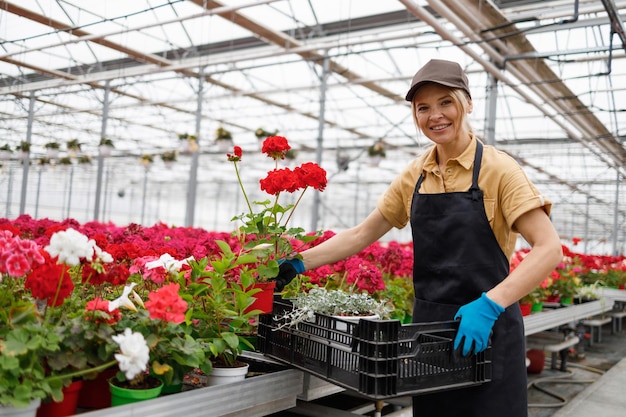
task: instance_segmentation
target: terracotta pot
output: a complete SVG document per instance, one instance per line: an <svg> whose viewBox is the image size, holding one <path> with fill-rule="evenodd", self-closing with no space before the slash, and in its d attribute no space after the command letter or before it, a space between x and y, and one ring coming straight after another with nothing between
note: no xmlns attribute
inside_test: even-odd
<svg viewBox="0 0 626 417"><path fill-rule="evenodd" d="M73 416L76 412L79 394L83 385L83 380L76 380L68 386L63 388L63 400L59 402L49 401L42 402L37 411L37 417L62 417Z"/></svg>

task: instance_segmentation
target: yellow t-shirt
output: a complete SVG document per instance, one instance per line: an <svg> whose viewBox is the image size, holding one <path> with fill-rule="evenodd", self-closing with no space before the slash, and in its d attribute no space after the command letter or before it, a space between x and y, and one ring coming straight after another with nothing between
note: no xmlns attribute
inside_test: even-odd
<svg viewBox="0 0 626 417"><path fill-rule="evenodd" d="M549 216L552 203L536 189L517 162L509 155L490 146L484 145L483 155L478 182L479 188L483 191L485 210L489 223L502 250L509 259L513 253L518 234L514 226L515 221L523 214L533 209L542 207ZM426 194L467 191L471 186L473 164L477 140L473 139L463 153L456 158L447 161L444 176L441 175L436 159L436 150L435 146L413 161L409 165L392 183L388 189L379 199L377 205L383 216L396 228L403 228L409 221L413 193L420 174L425 175L419 192Z"/></svg>

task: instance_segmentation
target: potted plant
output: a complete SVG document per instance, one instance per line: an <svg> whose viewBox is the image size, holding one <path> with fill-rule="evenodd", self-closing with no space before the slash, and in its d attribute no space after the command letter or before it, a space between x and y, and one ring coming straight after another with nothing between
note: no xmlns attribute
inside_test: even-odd
<svg viewBox="0 0 626 417"><path fill-rule="evenodd" d="M62 157L57 160L56 165L57 165L63 168L68 167L72 165L72 159L69 157Z"/></svg>
<svg viewBox="0 0 626 417"><path fill-rule="evenodd" d="M540 287L536 287L529 293L523 297L519 301L520 308L522 311L522 315L529 315L533 310L534 305L534 311L541 311L540 303L541 303L545 296L545 291Z"/></svg>
<svg viewBox="0 0 626 417"><path fill-rule="evenodd" d="M177 152L175 151L167 151L162 154L161 153L161 158L167 168L171 168L173 164L177 159Z"/></svg>
<svg viewBox="0 0 626 417"><path fill-rule="evenodd" d="M19 145L17 145L16 149L19 153L19 154L18 158L22 160L26 159L30 151L31 147L31 143L26 141L22 141Z"/></svg>
<svg viewBox="0 0 626 417"><path fill-rule="evenodd" d="M349 321L357 321L362 318L389 319L391 310L387 300L378 300L366 292L349 292L342 289L335 289L329 290L324 287L314 287L305 292L301 292L292 300L293 310L286 313L280 320L285 322L281 326L294 326L304 321L314 321L316 313L335 317Z"/></svg>
<svg viewBox="0 0 626 417"><path fill-rule="evenodd" d="M107 157L111 155L111 151L114 149L114 145L112 140L107 138L101 138L99 142L98 148L100 153L103 157Z"/></svg>
<svg viewBox="0 0 626 417"><path fill-rule="evenodd" d="M45 144L44 146L47 152L47 156L50 158L57 158L60 147L60 143L53 141Z"/></svg>
<svg viewBox="0 0 626 417"><path fill-rule="evenodd" d="M368 149L368 155L370 159L370 164L374 166L378 165L382 159L386 157L386 153L384 148L384 144L381 140L371 145Z"/></svg>
<svg viewBox="0 0 626 417"><path fill-rule="evenodd" d="M38 159L37 163L41 168L45 168L47 166L51 164L51 159L47 157L42 157Z"/></svg>
<svg viewBox="0 0 626 417"><path fill-rule="evenodd" d="M305 163L293 169L287 168L278 169L278 164L291 148L286 138L278 136L267 137L261 151L274 161L274 169L269 171L266 177L260 180L260 188L270 196L268 200L251 202L241 180L238 166L243 156L241 147L235 146L232 154L227 154L227 158L233 165L239 186L247 206L247 211L232 219L238 222L237 237L245 250L253 250L260 262L255 266L255 278L258 284L270 281L278 274L279 265L278 261L288 256L293 256L299 247L315 239L316 234L306 234L303 228L290 226L289 221L307 189L312 188L323 191L327 185L326 171L313 162ZM300 191L300 194L294 204L280 205L280 196L284 193L292 193ZM274 290L270 286L269 295Z"/></svg>
<svg viewBox="0 0 626 417"><path fill-rule="evenodd" d="M12 152L13 152L9 144L4 144L0 146L0 160L8 160L11 156Z"/></svg>
<svg viewBox="0 0 626 417"><path fill-rule="evenodd" d="M197 141L197 135L194 135L185 133L178 135L179 141L181 142L180 151L185 154L191 153L197 151L199 148Z"/></svg>
<svg viewBox="0 0 626 417"><path fill-rule="evenodd" d="M92 161L91 156L87 155L81 155L77 160L78 164L83 165L91 165L92 163Z"/></svg>
<svg viewBox="0 0 626 417"><path fill-rule="evenodd" d="M68 141L67 140L66 145L67 149L70 154L70 156L74 156L77 154L81 152L81 150L82 144L76 139L72 139Z"/></svg>
<svg viewBox="0 0 626 417"><path fill-rule="evenodd" d="M233 140L231 132L220 126L215 132L215 141L218 146L219 152L225 152L233 146Z"/></svg>
<svg viewBox="0 0 626 417"><path fill-rule="evenodd" d="M278 129L273 132L271 132L267 131L260 127L261 128L256 129L255 132L256 139L263 140L270 136L276 136L278 132Z"/></svg>
<svg viewBox="0 0 626 417"><path fill-rule="evenodd" d="M237 331L243 328L261 312L251 308L255 300L254 296L259 290L254 288L253 265L259 261L255 255L243 251L236 254L225 241L216 241L221 253L198 260L191 259L188 261L190 268L188 289L186 299L190 305L190 317L194 324L193 336L205 343L207 353L211 360L210 366L199 367L209 376L209 384L218 384L220 374L226 373L227 381L237 378L244 379L249 365L238 359L244 345L251 345Z"/></svg>
<svg viewBox="0 0 626 417"><path fill-rule="evenodd" d="M204 343L199 339L193 337L193 326L186 316L189 305L184 299L185 286L181 286L180 282L184 282L184 278L180 281L174 278L153 291L142 290L147 293L147 301L136 309L125 313L118 324L119 329L129 329L134 333L142 335L148 348L149 361L145 371L137 374L131 378L119 372L112 382L113 385L129 389L146 388L152 388L154 377L162 382L162 389L167 393L177 392L181 390L184 377L187 373L196 368L207 368L210 364L205 353L206 349Z"/></svg>
<svg viewBox="0 0 626 417"><path fill-rule="evenodd" d="M147 169L151 166L154 161L154 159L152 155L148 154L143 154L140 158L140 163Z"/></svg>

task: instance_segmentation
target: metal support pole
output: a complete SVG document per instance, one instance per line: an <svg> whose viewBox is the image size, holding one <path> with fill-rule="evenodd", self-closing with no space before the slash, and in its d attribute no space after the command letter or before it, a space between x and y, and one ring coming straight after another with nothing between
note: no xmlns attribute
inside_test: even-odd
<svg viewBox="0 0 626 417"><path fill-rule="evenodd" d="M618 235L620 230L618 226L619 204L619 193L621 177L619 170L616 170L615 204L613 220L613 230L612 253L614 256L618 256L617 247Z"/></svg>
<svg viewBox="0 0 626 417"><path fill-rule="evenodd" d="M147 187L148 175L149 167L147 166L145 168L143 185L142 198L141 221L140 224L144 225L144 219L146 203Z"/></svg>
<svg viewBox="0 0 626 417"><path fill-rule="evenodd" d="M484 127L485 125L485 142L489 145L495 145L495 129L497 105L497 89L498 81L492 74L488 74L488 85L486 93L487 94Z"/></svg>
<svg viewBox="0 0 626 417"><path fill-rule="evenodd" d="M107 210L107 203L111 204L110 203L111 198L109 190L109 183L111 172L110 166L106 172L106 176L105 178L103 196L104 196L103 201L103 209L102 207L103 218L105 218ZM110 212L109 214L109 219L110 217Z"/></svg>
<svg viewBox="0 0 626 417"><path fill-rule="evenodd" d="M68 190L67 208L66 213L66 218L70 218L70 212L72 196L73 182L74 171L74 167L72 164L70 167Z"/></svg>
<svg viewBox="0 0 626 417"><path fill-rule="evenodd" d="M100 208L100 201L102 193L102 184L104 160L104 157L101 150L99 150L98 155L97 176L94 209L94 220L99 220ZM105 139L106 135L108 117L109 105L110 80L107 80L104 91L102 120L101 123L101 132L100 137Z"/></svg>
<svg viewBox="0 0 626 417"><path fill-rule="evenodd" d="M191 162L188 185L186 214L185 219L185 225L189 227L193 226L194 222L197 187L197 174L199 162L199 151L192 151ZM198 80L197 106L196 115L196 130L195 132L198 145L200 145L201 136L202 106L204 79L204 69L202 68L199 73Z"/></svg>
<svg viewBox="0 0 626 417"><path fill-rule="evenodd" d="M323 62L323 70L320 78L321 82L320 87L320 109L318 121L318 133L316 155L316 161L320 166L322 162L323 136L325 121L325 106L326 98L327 82L329 71L329 60L326 55ZM312 209L310 230L315 231L318 227L320 200L320 193L314 193L313 197L314 199Z"/></svg>
<svg viewBox="0 0 626 417"><path fill-rule="evenodd" d="M13 182L13 167L9 166L8 172L7 193L5 215L6 219L11 217L10 210L12 198Z"/></svg>
<svg viewBox="0 0 626 417"><path fill-rule="evenodd" d="M38 172L37 188L36 193L35 210L35 214L34 216L36 220L38 217L38 212L40 196L41 181L42 173L45 167L41 166L40 165Z"/></svg>
<svg viewBox="0 0 626 417"><path fill-rule="evenodd" d="M584 230L584 253L588 253L588 241L589 237L588 236L589 220L590 198L590 196L587 196L586 201L585 213Z"/></svg>
<svg viewBox="0 0 626 417"><path fill-rule="evenodd" d="M25 209L27 192L28 176L30 165L30 152L24 152L23 167L22 186L21 190L20 203L20 209L19 214L21 215L25 213ZM29 101L29 106L26 138L26 142L30 144L31 142L33 120L34 118L34 109L35 97L34 92L31 91Z"/></svg>

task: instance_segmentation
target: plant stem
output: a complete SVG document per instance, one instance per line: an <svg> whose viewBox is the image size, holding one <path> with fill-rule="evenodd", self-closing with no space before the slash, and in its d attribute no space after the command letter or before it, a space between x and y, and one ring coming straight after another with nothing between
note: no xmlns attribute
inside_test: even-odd
<svg viewBox="0 0 626 417"><path fill-rule="evenodd" d="M236 162L233 162L236 174L240 188L244 196L247 205L251 215L253 215L253 210L246 192L241 179L237 164Z"/></svg>
<svg viewBox="0 0 626 417"><path fill-rule="evenodd" d="M302 199L305 192L308 188L308 186L304 188L302 192L298 198L296 202L290 211L289 215L287 219L284 224L285 227L285 229L294 212L296 208Z"/></svg>
<svg viewBox="0 0 626 417"><path fill-rule="evenodd" d="M99 372L104 370L116 364L117 364L117 360L112 360L101 365L91 368L62 375L54 375L44 378L44 381L48 381L58 379L69 378L73 378L85 375L92 372Z"/></svg>

